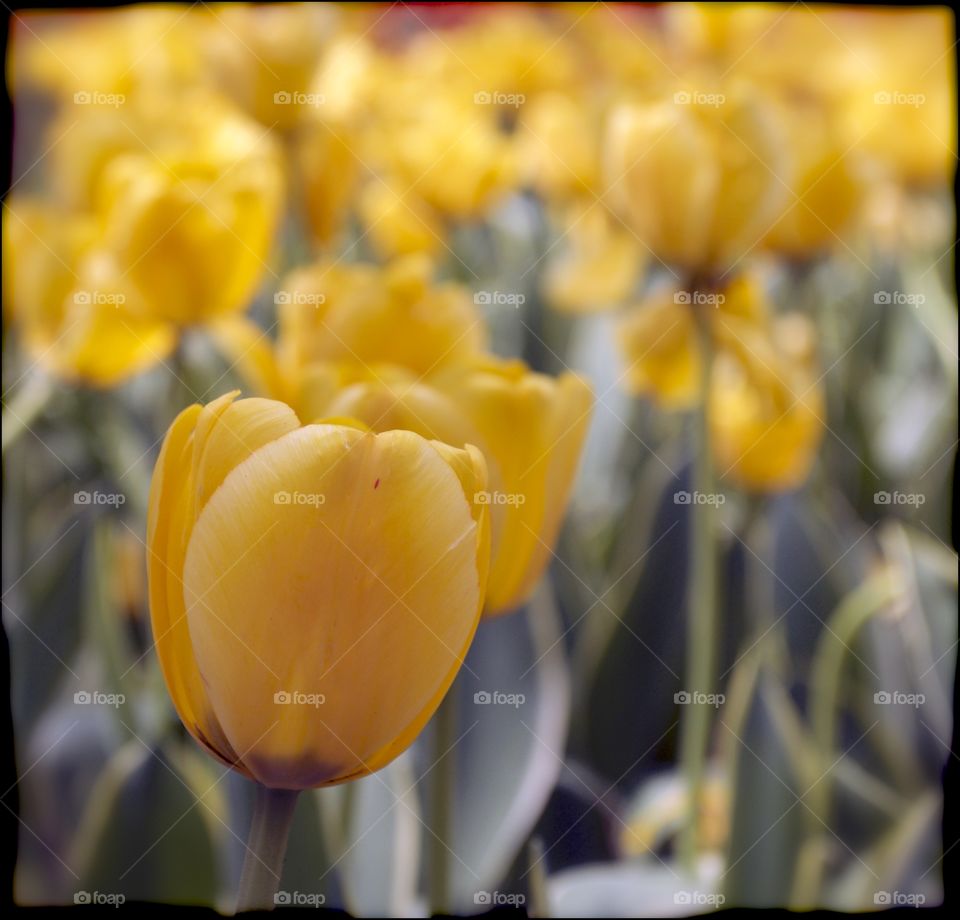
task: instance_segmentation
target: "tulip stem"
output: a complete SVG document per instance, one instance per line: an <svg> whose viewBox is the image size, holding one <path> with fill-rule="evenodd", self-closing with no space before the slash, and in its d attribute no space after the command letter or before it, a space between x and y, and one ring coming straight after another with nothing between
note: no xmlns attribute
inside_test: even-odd
<svg viewBox="0 0 960 920"><path fill-rule="evenodd" d="M701 695L713 693L714 669L714 650L717 626L715 519L718 504L708 499L715 489L711 455L709 420L709 396L712 365L712 347L709 318L697 310L696 316L700 349L702 359L699 406L695 415L696 432L692 474L693 499L690 505L690 540L686 643L686 676L685 687L688 697L681 728L681 759L687 787L687 816L680 835L680 859L689 872L695 870L698 845L698 823L710 728L710 707Z"/></svg>
<svg viewBox="0 0 960 920"><path fill-rule="evenodd" d="M450 874L449 855L451 851L453 815L453 799L455 784L455 754L453 748L456 736L456 685L447 692L434 717L434 737L432 798L431 805L433 832L430 838L429 880L430 884L430 904L433 915L450 913Z"/></svg>
<svg viewBox="0 0 960 920"><path fill-rule="evenodd" d="M240 881L237 908L237 912L252 910L272 910L275 903L274 898L280 882L289 833L291 827L299 790L273 789L257 784L253 816Z"/></svg>

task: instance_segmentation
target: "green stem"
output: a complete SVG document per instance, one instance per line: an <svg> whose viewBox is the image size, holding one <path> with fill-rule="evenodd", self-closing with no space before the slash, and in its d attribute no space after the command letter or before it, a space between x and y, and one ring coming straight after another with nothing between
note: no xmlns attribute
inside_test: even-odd
<svg viewBox="0 0 960 920"><path fill-rule="evenodd" d="M237 912L259 909L270 910L274 907L274 896L278 890L289 835L299 790L270 789L257 783L253 817L239 887Z"/></svg>
<svg viewBox="0 0 960 920"><path fill-rule="evenodd" d="M807 797L808 809L808 834L794 880L793 905L800 907L819 903L829 843L831 784L831 768L836 762L834 745L841 679L846 656L861 628L874 616L882 612L902 593L902 580L887 568L873 575L844 599L828 621L828 628L823 631L814 655L811 674L811 721L821 777L811 788Z"/></svg>
<svg viewBox="0 0 960 920"><path fill-rule="evenodd" d="M455 784L455 756L452 750L456 735L456 687L453 686L442 701L434 717L435 722L433 767L434 779L431 787L432 821L433 825L429 843L430 856L429 863L430 904L433 915L450 913L450 869L449 856L452 845L453 799Z"/></svg>
<svg viewBox="0 0 960 920"><path fill-rule="evenodd" d="M697 827L710 728L710 707L696 696L713 692L717 620L715 522L717 504L703 499L714 494L715 485L712 464L709 425L709 392L712 364L712 345L708 318L697 312L699 342L702 358L699 407L696 414L696 437L692 480L690 564L687 624L686 691L693 696L685 711L681 729L681 758L688 791L687 817L680 838L680 854L682 862L689 871L694 871L698 846Z"/></svg>
<svg viewBox="0 0 960 920"><path fill-rule="evenodd" d="M2 453L5 454L8 449L26 430L30 430L31 423L43 412L55 391L52 379L43 373L31 373L12 399L5 403L2 415Z"/></svg>

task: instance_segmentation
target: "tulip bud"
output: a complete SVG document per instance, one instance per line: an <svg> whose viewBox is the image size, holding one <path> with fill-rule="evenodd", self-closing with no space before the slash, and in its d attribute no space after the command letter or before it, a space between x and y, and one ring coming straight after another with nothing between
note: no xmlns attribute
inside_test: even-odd
<svg viewBox="0 0 960 920"><path fill-rule="evenodd" d="M454 679L473 636L483 602L489 544L487 510L472 499L486 484L486 465L476 448L455 449L400 430L377 435L351 426L328 424L300 425L292 409L282 403L260 399L235 400L232 393L204 407L193 405L178 416L167 434L153 477L148 524L150 606L154 635L168 689L181 719L197 740L219 759L269 788L298 789L337 783L377 770L403 751L425 725Z"/></svg>

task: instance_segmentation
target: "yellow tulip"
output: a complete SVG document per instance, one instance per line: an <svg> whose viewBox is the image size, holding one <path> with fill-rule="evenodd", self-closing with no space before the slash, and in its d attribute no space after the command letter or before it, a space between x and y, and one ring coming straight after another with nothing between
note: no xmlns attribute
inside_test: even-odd
<svg viewBox="0 0 960 920"><path fill-rule="evenodd" d="M727 272L757 247L785 206L787 195L782 178L790 164L786 140L771 105L749 86L742 83L724 84L714 92L693 81L653 100L621 104L612 111L607 135L606 178L612 189L611 197L640 236L661 260L697 274Z"/></svg>
<svg viewBox="0 0 960 920"><path fill-rule="evenodd" d="M367 364L397 364L423 375L450 362L461 361L481 351L486 343L486 330L467 290L458 284L432 282L432 264L425 256L413 255L395 261L384 269L365 263L320 263L295 271L283 283L278 298L280 326L277 355L286 379L295 380L307 365L319 361Z"/></svg>
<svg viewBox="0 0 960 920"><path fill-rule="evenodd" d="M285 130L293 128L304 115L314 112L326 103L325 96L313 92L312 81L324 48L336 31L338 12L334 5L312 3L230 4L208 6L208 28L204 36L204 51L211 75L221 90L229 94L251 115L264 125Z"/></svg>
<svg viewBox="0 0 960 920"><path fill-rule="evenodd" d="M490 471L491 490L484 497L491 509L493 545L485 614L489 616L509 612L528 600L551 557L567 507L593 407L593 395L587 382L569 371L556 379L529 370L520 360L505 361L488 357L468 367L453 367L437 375L433 383L467 419L479 437L477 443L485 453Z"/></svg>
<svg viewBox="0 0 960 920"><path fill-rule="evenodd" d="M556 379L532 372L520 361L504 361L487 356L460 366L451 366L423 381L399 368L379 367L347 381L339 369L314 367L316 388L297 408L301 418L314 418L322 415L355 417L376 432L401 428L458 447L473 443L483 452L489 472L489 490L476 498L490 507L492 544L485 616L510 612L528 599L548 563L567 507L592 408L592 394L586 382L569 372Z"/></svg>
<svg viewBox="0 0 960 920"><path fill-rule="evenodd" d="M396 181L377 177L367 183L360 193L357 203L358 212L364 227L364 231L379 254L387 259L414 253L435 254L443 244L444 231L437 214L414 191L402 189Z"/></svg>
<svg viewBox="0 0 960 920"><path fill-rule="evenodd" d="M193 9L171 4L143 4L120 9L64 13L50 12L19 13L15 20L7 74L17 94L26 85L34 85L78 111L99 104L108 106L126 105L142 90L162 86L173 88L186 86L200 78L201 68L198 41L198 27L202 14Z"/></svg>
<svg viewBox="0 0 960 920"><path fill-rule="evenodd" d="M814 374L812 359L813 332L806 317L793 315L780 318L775 326L772 340L753 339L739 357L729 352L718 354L711 380L709 417L714 458L721 477L729 477L746 489L759 492L779 492L799 487L808 476L824 433L823 417L825 410L823 389Z"/></svg>
<svg viewBox="0 0 960 920"><path fill-rule="evenodd" d="M30 358L51 373L67 380L99 386L112 386L164 359L175 346L176 334L173 325L151 316L130 282L103 270L103 259L93 245L98 234L91 218L66 213L42 201L13 199L4 209L4 309L14 318Z"/></svg>
<svg viewBox="0 0 960 920"><path fill-rule="evenodd" d="M8 285L28 349L45 365L63 377L107 387L164 359L174 345L180 329L234 314L247 308L266 269L282 205L283 179L278 149L262 129L206 94L185 94L174 99L147 96L125 126L136 143L113 152L110 139L101 154L80 150L81 170L60 178L80 207L65 209L48 200L14 202L4 226L5 246L17 264ZM95 132L84 137L96 146Z"/></svg>
<svg viewBox="0 0 960 920"><path fill-rule="evenodd" d="M343 228L357 191L360 172L360 165L354 149L355 140L346 125L333 124L313 118L305 118L291 141L298 184L302 190L305 215L311 232L319 244L329 244Z"/></svg>
<svg viewBox="0 0 960 920"><path fill-rule="evenodd" d="M301 426L292 408L263 398L235 401L232 393L202 408L195 404L179 415L167 434L152 481L148 525L150 606L155 641L170 695L185 726L215 757L270 788L299 789L342 782L381 768L409 746L435 710L454 679L474 634L483 601L488 543L487 510L472 499L486 484L484 459L476 449L457 450L400 430L377 435L350 425L320 424Z"/></svg>
<svg viewBox="0 0 960 920"><path fill-rule="evenodd" d="M569 209L565 219L568 229L554 257L549 260L542 281L545 296L553 307L566 312L593 312L619 305L632 291L646 266L646 252L631 230L627 228L599 202L583 202Z"/></svg>
<svg viewBox="0 0 960 920"><path fill-rule="evenodd" d="M848 239L867 200L869 171L869 162L860 150L849 146L836 117L825 107L808 102L786 101L778 107L782 123L790 139L793 167L788 177L792 196L767 236L766 245L792 257L812 256L825 251L849 249Z"/></svg>
<svg viewBox="0 0 960 920"><path fill-rule="evenodd" d="M708 412L714 460L721 472L748 489L777 492L796 487L806 478L823 434L823 391L815 377L814 334L809 320L795 313L773 318L760 275L753 271L739 276L721 291L705 292L680 291L670 285L659 290L625 318L620 331L621 347L629 364L624 376L627 390L653 398L661 407L671 410L691 409L698 404L703 363L696 313L705 321L713 355Z"/></svg>

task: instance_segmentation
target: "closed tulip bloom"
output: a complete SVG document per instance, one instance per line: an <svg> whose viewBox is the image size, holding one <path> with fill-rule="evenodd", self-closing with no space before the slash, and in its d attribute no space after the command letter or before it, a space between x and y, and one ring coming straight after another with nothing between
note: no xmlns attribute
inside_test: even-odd
<svg viewBox="0 0 960 920"><path fill-rule="evenodd" d="M183 325L246 309L266 269L283 203L283 173L278 148L257 125L223 107L213 98L182 101L187 111L169 130L185 132L162 161L150 149L115 157L102 172L97 209L104 223L103 248L110 254L118 274L128 278L148 304L152 314Z"/></svg>
<svg viewBox="0 0 960 920"><path fill-rule="evenodd" d="M30 358L50 373L69 381L101 387L113 386L161 361L174 347L177 333L171 324L151 316L132 284L105 268L103 257L96 249L97 230L92 218L65 212L43 201L14 199L4 208L4 312L14 320Z"/></svg>
<svg viewBox="0 0 960 920"><path fill-rule="evenodd" d="M486 344L486 330L467 290L459 284L432 281L432 263L425 256L413 255L395 261L384 269L368 263L320 263L295 271L284 281L278 298L280 323L277 355L287 377L296 379L303 368L316 361L367 364L395 364L423 374L479 353Z"/></svg>
<svg viewBox="0 0 960 920"><path fill-rule="evenodd" d="M814 373L813 352L813 332L808 319L799 315L787 315L776 320L773 336L768 341L755 337L745 344L739 355L727 351L718 356L712 379L709 415L714 457L719 472L749 491L762 493L781 492L799 487L806 479L815 460L824 432L825 402L823 388Z"/></svg>
<svg viewBox="0 0 960 920"><path fill-rule="evenodd" d="M835 250L842 252L849 249L849 241L867 199L870 164L858 148L849 146L836 117L829 110L818 104L785 101L777 106L781 122L790 138L793 166L787 178L792 195L781 215L772 226L765 242L772 248L794 258L809 257Z"/></svg>
<svg viewBox="0 0 960 920"><path fill-rule="evenodd" d="M483 601L488 549L487 509L472 500L486 482L484 458L475 448L455 449L403 430L375 434L354 424L300 424L290 406L261 398L235 401L232 393L204 407L193 405L178 416L167 434L153 477L148 524L150 606L155 640L168 689L185 727L217 758L269 788L299 789L341 782L377 770L404 750L427 722L454 679L473 636Z"/></svg>
<svg viewBox="0 0 960 920"><path fill-rule="evenodd" d="M606 181L612 186L611 196L637 233L659 259L690 273L714 273L728 271L758 246L785 205L787 195L782 178L790 163L785 137L770 105L748 86L733 83L710 95L684 86L654 100L622 104L612 111L607 134Z"/></svg>
<svg viewBox="0 0 960 920"><path fill-rule="evenodd" d="M492 550L485 615L507 613L528 600L549 562L568 505L593 406L593 395L587 382L571 372L554 378L530 371L521 361L487 358L469 367L453 367L437 376L433 382L464 415L478 435L490 472L490 490L482 498L491 506Z"/></svg>

